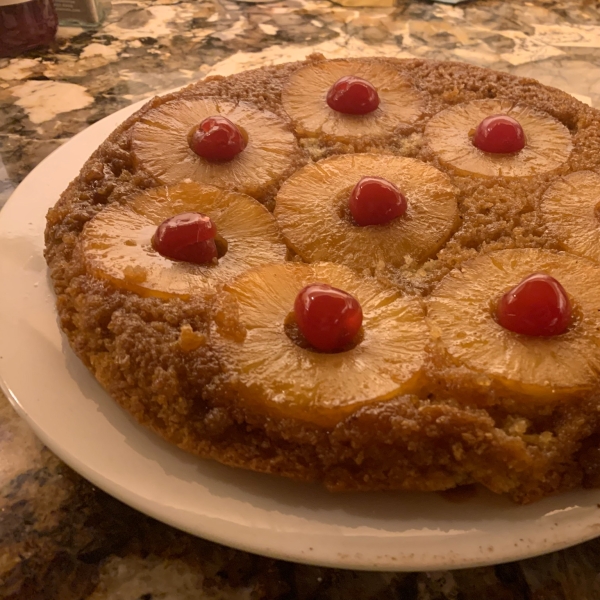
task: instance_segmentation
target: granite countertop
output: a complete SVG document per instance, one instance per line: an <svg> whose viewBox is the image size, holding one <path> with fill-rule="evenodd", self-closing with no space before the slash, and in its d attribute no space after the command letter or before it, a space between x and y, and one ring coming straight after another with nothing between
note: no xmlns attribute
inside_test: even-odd
<svg viewBox="0 0 600 600"><path fill-rule="evenodd" d="M370 0L379 7L357 8L358 0L290 0L286 2L251 0L125 0L113 2L108 20L96 29L61 28L55 47L10 60L0 58L0 207L29 171L61 144L90 124L131 103L212 73L228 74L238 69L302 58L310 51L320 51L329 57L384 54L394 56L460 60L537 79L560 88L600 108L600 6L596 0L474 0L456 5L406 0ZM336 599L341 598L423 600L593 600L600 598L600 539L539 558L498 566L447 572L411 573L355 572L291 564L233 550L184 534L134 511L87 483L43 446L0 393L0 598L15 600L189 600L202 598L249 599Z"/></svg>

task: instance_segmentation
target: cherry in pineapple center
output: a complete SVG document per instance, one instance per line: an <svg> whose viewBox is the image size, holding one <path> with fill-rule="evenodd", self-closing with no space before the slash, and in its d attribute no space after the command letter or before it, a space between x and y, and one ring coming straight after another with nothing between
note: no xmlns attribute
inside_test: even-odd
<svg viewBox="0 0 600 600"><path fill-rule="evenodd" d="M497 306L496 315L498 323L505 328L516 333L532 336L541 336L545 337L559 335L566 332L571 322L572 310L569 298L564 288L555 278L543 273L534 273L524 279L516 286L501 296Z"/></svg>
<svg viewBox="0 0 600 600"><path fill-rule="evenodd" d="M354 76L346 76L341 78L332 85L327 94L326 100L329 107L338 112L351 115L363 115L368 114L374 111L379 107L380 101L377 91L371 83L361 78Z"/></svg>
<svg viewBox="0 0 600 600"><path fill-rule="evenodd" d="M230 120L225 117L218 115L206 118L189 133L188 142L191 150L199 156L210 162L227 162L232 160L246 148L248 141L244 131Z"/></svg>
<svg viewBox="0 0 600 600"><path fill-rule="evenodd" d="M348 203L348 207L354 223L359 226L378 225L384 225L405 214L407 207L407 200L400 190L391 182L383 178L370 176L361 178L352 191Z"/></svg>
<svg viewBox="0 0 600 600"><path fill-rule="evenodd" d="M216 240L217 232L216 226L208 216L198 212L186 212L169 218L162 222L158 227L152 239L152 245L158 253L169 259L190 262L195 264L204 265L216 264L219 256Z"/></svg>
<svg viewBox="0 0 600 600"><path fill-rule="evenodd" d="M492 115L482 120L477 127L474 133L472 140L473 145L482 151L497 154L508 154L520 152L525 146L526 140L524 131L520 123L512 117L505 115Z"/></svg>
<svg viewBox="0 0 600 600"><path fill-rule="evenodd" d="M362 308L357 299L346 291L321 283L314 283L303 288L298 294L294 303L294 317L299 331L311 347L321 352L338 352L349 348L356 340L361 328L363 317Z"/></svg>

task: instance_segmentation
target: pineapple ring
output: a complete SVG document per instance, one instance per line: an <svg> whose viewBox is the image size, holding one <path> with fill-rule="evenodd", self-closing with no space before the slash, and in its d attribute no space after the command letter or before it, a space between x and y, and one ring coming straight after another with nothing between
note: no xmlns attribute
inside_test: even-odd
<svg viewBox="0 0 600 600"><path fill-rule="evenodd" d="M229 376L223 384L236 392L243 403L266 413L295 417L323 425L332 424L364 404L383 401L417 389L425 358L425 348L430 339L421 302L414 298L401 297L398 291L373 279L361 277L346 267L329 263L314 264L288 263L280 265L271 265L245 273L225 287L225 292L219 297L211 338ZM332 354L315 352L296 345L285 333L284 322L293 309L295 297L303 287L313 282L323 282L349 292L360 302L363 312L363 340L351 350Z"/></svg>
<svg viewBox="0 0 600 600"><path fill-rule="evenodd" d="M590 171L583 171L573 173L561 179L549 188L543 198L541 208L550 232L558 241L563 250L600 262L600 222L597 211L600 200L600 175Z"/></svg>
<svg viewBox="0 0 600 600"><path fill-rule="evenodd" d="M176 297L184 299L212 291L217 283L225 282L247 269L268 263L284 261L287 251L277 225L271 214L255 200L247 196L192 182L184 182L176 186L150 189L123 205L114 203L98 214L85 226L81 237L82 249L88 271L96 277L108 280L117 287L132 291L142 296L151 296L166 299ZM216 225L218 234L227 241L227 251L218 261L218 265L202 265L172 260L161 255L152 247L151 239L158 225L171 216L190 211L197 211L208 215Z"/></svg>
<svg viewBox="0 0 600 600"><path fill-rule="evenodd" d="M560 122L546 114L507 100L491 99L487 100L476 100L441 111L430 120L425 129L425 134L430 147L437 155L441 163L450 166L462 175L472 175L486 177L505 177L510 178L534 176L555 169L567 161L572 149L572 140L568 129ZM497 114L505 114L517 120L523 128L526 138L526 146L517 154L496 154L484 152L473 145L470 136L484 118Z"/></svg>
<svg viewBox="0 0 600 600"><path fill-rule="evenodd" d="M283 107L294 122L296 131L301 136L314 137L325 135L335 140L347 142L362 137L375 137L390 136L399 125L409 124L417 120L422 113L422 101L419 95L393 66L378 62L358 59L320 62L301 68L292 75L283 91L282 97ZM368 81L376 88L380 99L380 106L371 113L364 115L351 115L341 113L330 108L325 99L331 86L342 77L350 75L357 76Z"/></svg>
<svg viewBox="0 0 600 600"><path fill-rule="evenodd" d="M600 370L600 266L588 260L564 253L537 249L512 249L493 252L474 259L448 274L440 283L428 301L428 321L434 338L439 339L445 350L453 360L497 381L509 390L527 395L532 399L545 401L596 387ZM551 337L533 337L517 334L505 329L494 320L492 305L497 298L534 272L544 272L556 278L564 286L572 301L575 315L574 323L564 334Z"/></svg>
<svg viewBox="0 0 600 600"><path fill-rule="evenodd" d="M187 179L228 189L254 196L260 196L271 186L277 183L292 167L299 151L294 136L288 129L286 123L273 113L255 108L243 102L236 104L215 98L202 98L194 100L178 99L164 104L143 114L133 128L132 146L136 167L141 167L163 184L172 185ZM215 115L223 115L240 127L247 135L247 145L244 151L228 162L212 163L195 154L188 145L188 135L191 129L206 118Z"/></svg>
<svg viewBox="0 0 600 600"><path fill-rule="evenodd" d="M398 267L410 261L421 262L435 254L450 236L458 221L456 190L446 175L432 166L414 159L386 155L364 154L334 156L304 167L289 178L282 186L276 198L275 214L289 246L307 262L326 261L341 263L360 270L380 271L384 267ZM397 185L408 200L407 213L385 225L359 227L342 216L345 204L354 186L364 176L375 176L384 178Z"/></svg>

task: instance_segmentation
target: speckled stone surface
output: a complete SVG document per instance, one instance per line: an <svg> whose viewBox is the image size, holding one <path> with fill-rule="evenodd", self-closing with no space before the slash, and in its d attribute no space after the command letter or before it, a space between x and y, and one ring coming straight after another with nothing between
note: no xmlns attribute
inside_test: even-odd
<svg viewBox="0 0 600 600"><path fill-rule="evenodd" d="M106 23L94 30L61 29L55 47L10 60L0 58L0 207L27 173L49 153L86 126L135 101L213 73L228 74L239 69L298 59L315 50L332 57L370 54L460 60L537 79L560 88L600 108L600 4L595 0L474 0L455 5L402 0L373 2L379 7L359 8L360 0L227 1L126 0L114 2ZM5 398L0 396L0 598L15 600L103 600L282 599L521 600L600 600L600 539L543 557L500 566L449 572L384 574L323 569L276 561L225 548L171 529L127 507L91 486L45 449L13 411Z"/></svg>

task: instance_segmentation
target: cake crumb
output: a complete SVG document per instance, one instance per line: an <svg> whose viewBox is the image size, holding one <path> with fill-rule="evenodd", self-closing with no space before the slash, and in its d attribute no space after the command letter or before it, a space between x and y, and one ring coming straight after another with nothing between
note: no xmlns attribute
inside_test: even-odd
<svg viewBox="0 0 600 600"><path fill-rule="evenodd" d="M201 333L195 332L189 324L185 324L181 326L179 339L178 340L178 344L181 350L188 352L195 350L206 343L206 336Z"/></svg>

